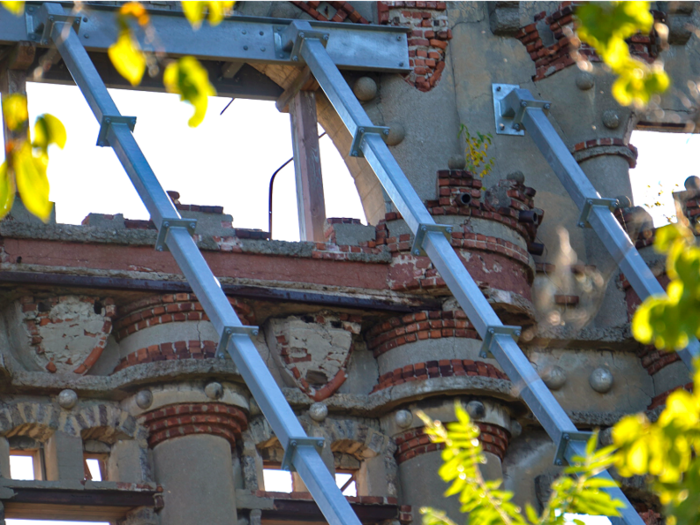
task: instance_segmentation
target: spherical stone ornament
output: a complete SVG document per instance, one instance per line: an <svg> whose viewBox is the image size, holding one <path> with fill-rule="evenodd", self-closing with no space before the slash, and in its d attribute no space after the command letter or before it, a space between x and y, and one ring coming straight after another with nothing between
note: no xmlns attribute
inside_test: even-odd
<svg viewBox="0 0 700 525"><path fill-rule="evenodd" d="M602 117L603 123L608 129L615 129L619 127L620 121L619 116L616 111L612 110L608 110L603 113Z"/></svg>
<svg viewBox="0 0 700 525"><path fill-rule="evenodd" d="M473 401L468 402L466 408L467 412L471 418L475 420L481 419L486 415L486 410L484 405L481 401L475 400L471 400Z"/></svg>
<svg viewBox="0 0 700 525"><path fill-rule="evenodd" d="M606 393L610 391L613 385L613 376L610 370L605 367L599 367L592 372L589 378L590 386L597 392L602 393Z"/></svg>
<svg viewBox="0 0 700 525"><path fill-rule="evenodd" d="M517 171L512 172L507 175L507 180L511 180L516 182L520 184L524 184L525 178L523 172L519 170L515 170Z"/></svg>
<svg viewBox="0 0 700 525"><path fill-rule="evenodd" d="M142 390L137 393L135 400L138 407L142 409L148 409L152 405L153 401L153 393L149 390Z"/></svg>
<svg viewBox="0 0 700 525"><path fill-rule="evenodd" d="M516 438L522 434L522 427L520 423L516 420L512 420L510 424L510 428L511 436L512 438Z"/></svg>
<svg viewBox="0 0 700 525"><path fill-rule="evenodd" d="M317 402L312 404L309 409L309 417L313 420L317 422L321 422L325 420L328 415L328 408L325 404Z"/></svg>
<svg viewBox="0 0 700 525"><path fill-rule="evenodd" d="M619 195L615 197L618 202L618 208L624 209L629 208L633 205L632 204L631 198L625 195Z"/></svg>
<svg viewBox="0 0 700 525"><path fill-rule="evenodd" d="M700 189L700 178L696 176L690 176L685 180L684 185L687 191L688 190L696 190Z"/></svg>
<svg viewBox="0 0 700 525"><path fill-rule="evenodd" d="M368 77L359 77L355 82L353 87L353 91L356 97L361 101L370 101L375 98L377 91L377 87L376 83L372 78Z"/></svg>
<svg viewBox="0 0 700 525"><path fill-rule="evenodd" d="M204 391L206 396L213 400L217 400L222 398L224 393L224 388L220 383L216 382L210 382L205 386Z"/></svg>
<svg viewBox="0 0 700 525"><path fill-rule="evenodd" d="M567 380L567 376L565 371L560 367L555 365L545 369L541 375L543 381L547 387L551 390L558 390L563 387Z"/></svg>
<svg viewBox="0 0 700 525"><path fill-rule="evenodd" d="M73 408L77 404L78 398L77 393L73 390L69 389L65 389L59 393L57 400L59 405L64 409L69 410Z"/></svg>
<svg viewBox="0 0 700 525"><path fill-rule="evenodd" d="M448 161L448 165L449 169L454 170L461 170L465 169L466 165L466 158L462 155L455 155L450 157Z"/></svg>
<svg viewBox="0 0 700 525"><path fill-rule="evenodd" d="M392 146L398 145L400 143L404 140L406 133L404 126L398 122L391 122L386 125L390 128L388 136L384 136L385 142L387 145Z"/></svg>
<svg viewBox="0 0 700 525"><path fill-rule="evenodd" d="M576 77L576 85L579 89L583 91L591 89L594 86L595 82L594 78L592 74L584 71L580 71Z"/></svg>
<svg viewBox="0 0 700 525"><path fill-rule="evenodd" d="M407 410L399 410L395 415L395 421L397 425L401 428L407 428L411 425L413 420L413 416L411 412Z"/></svg>

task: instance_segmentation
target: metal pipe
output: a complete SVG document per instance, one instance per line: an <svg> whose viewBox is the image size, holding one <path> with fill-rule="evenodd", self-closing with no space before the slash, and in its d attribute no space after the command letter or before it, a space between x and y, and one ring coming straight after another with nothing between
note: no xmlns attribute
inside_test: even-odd
<svg viewBox="0 0 700 525"><path fill-rule="evenodd" d="M270 240L272 240L272 226L273 204L273 188L275 179L278 173L285 167L295 159L292 157L285 162L275 171L271 177L269 185L268 200L268 231L270 235ZM317 137L320 139L328 133L325 131Z"/></svg>

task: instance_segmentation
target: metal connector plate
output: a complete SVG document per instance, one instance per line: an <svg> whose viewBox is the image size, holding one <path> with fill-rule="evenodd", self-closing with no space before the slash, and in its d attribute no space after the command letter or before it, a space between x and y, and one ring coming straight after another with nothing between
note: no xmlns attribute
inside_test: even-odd
<svg viewBox="0 0 700 525"><path fill-rule="evenodd" d="M495 325L487 327L486 335L482 344L479 355L480 358L495 358L490 350L494 340L494 336L498 334L509 334L516 342L521 333L522 327L506 325Z"/></svg>
<svg viewBox="0 0 700 525"><path fill-rule="evenodd" d="M594 206L603 206L610 209L610 211L614 212L618 205L617 199L603 198L590 198L585 201L577 226L581 228L591 228L588 219Z"/></svg>
<svg viewBox="0 0 700 525"><path fill-rule="evenodd" d="M361 127L358 127L352 142L349 155L353 157L364 157L361 147L365 135L369 133L376 133L385 137L389 135L389 128L382 126L365 126Z"/></svg>
<svg viewBox="0 0 700 525"><path fill-rule="evenodd" d="M217 348L216 357L219 358L224 358L228 344L232 336L242 334L248 335L249 337L257 336L259 332L259 327L255 326L226 326L223 331Z"/></svg>
<svg viewBox="0 0 700 525"><path fill-rule="evenodd" d="M298 447L305 446L313 446L320 454L324 444L324 438L320 437L305 437L294 437L290 438L281 463L280 469L294 472L293 459Z"/></svg>
<svg viewBox="0 0 700 525"><path fill-rule="evenodd" d="M449 242L451 242L451 236L453 227L449 225L437 224L427 224L423 223L418 225L413 245L411 249L411 253L416 256L425 256L427 255L423 247L424 240L428 232L433 231L437 231L442 233L446 237Z"/></svg>
<svg viewBox="0 0 700 525"><path fill-rule="evenodd" d="M568 432L563 434L558 444L554 459L554 464L558 466L562 466L567 463L566 456L566 450L570 442L573 441L581 442L585 445L593 434L590 432Z"/></svg>
<svg viewBox="0 0 700 525"><path fill-rule="evenodd" d="M136 122L136 117L128 116L117 116L103 115L98 136L97 143L98 146L103 147L110 146L109 142L107 138L110 126L117 123L126 123L131 131L133 132Z"/></svg>
<svg viewBox="0 0 700 525"><path fill-rule="evenodd" d="M156 241L155 248L158 251L168 251L166 242L168 233L171 228L177 227L186 228L190 235L194 235L197 223L196 219L170 218L172 219L164 219L161 224Z"/></svg>

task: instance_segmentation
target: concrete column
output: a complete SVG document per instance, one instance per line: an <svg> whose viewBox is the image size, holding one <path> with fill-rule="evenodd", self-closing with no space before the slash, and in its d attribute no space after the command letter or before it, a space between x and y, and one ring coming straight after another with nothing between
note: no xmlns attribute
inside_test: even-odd
<svg viewBox="0 0 700 525"><path fill-rule="evenodd" d="M48 481L67 480L83 480L85 477L83 447L83 443L82 438L57 431L49 439L46 443L44 451L45 457L46 477Z"/></svg>
<svg viewBox="0 0 700 525"><path fill-rule="evenodd" d="M143 451L136 440L120 440L112 445L107 465L108 479L112 481L134 482L139 483L146 481L144 478L144 470L142 466L142 457Z"/></svg>
<svg viewBox="0 0 700 525"><path fill-rule="evenodd" d="M9 443L8 439L4 437L0 437L0 477L9 479L11 478L10 465L9 456L10 458L10 450Z"/></svg>
<svg viewBox="0 0 700 525"><path fill-rule="evenodd" d="M170 525L190 525L194 523L205 523L209 525L235 525L237 521L236 502L233 475L231 447L230 443L222 437L204 434L194 434L167 440L157 445L154 450L156 481L164 487L164 507L161 513L161 522Z"/></svg>

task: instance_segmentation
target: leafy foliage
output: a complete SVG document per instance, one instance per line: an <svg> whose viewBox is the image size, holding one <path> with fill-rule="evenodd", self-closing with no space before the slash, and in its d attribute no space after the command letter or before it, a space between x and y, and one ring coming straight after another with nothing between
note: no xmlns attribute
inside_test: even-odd
<svg viewBox="0 0 700 525"><path fill-rule="evenodd" d="M613 441L619 448L615 458L615 464L622 476L650 475L653 489L666 507L668 525L697 525L700 520L700 455L700 373L696 361L694 379L694 394L683 390L676 390L668 397L665 408L655 423L651 423L643 413L625 417L613 428Z"/></svg>
<svg viewBox="0 0 700 525"><path fill-rule="evenodd" d="M27 126L28 114L26 97L20 93L3 97L3 116L8 127L15 138L10 139L6 145L6 159L0 167L0 219L9 213L13 204L16 192L18 190L26 209L46 222L49 219L53 207L49 199L49 184L47 172L49 158L48 147L53 144L63 148L67 138L65 128L59 119L47 113L38 117L34 127L35 140L31 143L22 137Z"/></svg>
<svg viewBox="0 0 700 525"><path fill-rule="evenodd" d="M24 1L19 1L1 0L0 3L5 9L17 16L21 16L24 11Z"/></svg>
<svg viewBox="0 0 700 525"><path fill-rule="evenodd" d="M479 439L479 428L473 424L464 408L457 403L455 409L457 421L449 424L446 429L440 422L431 420L424 413L419 414L432 441L446 445L441 455L444 462L439 471L440 477L451 485L446 492L446 496L458 494L462 512L469 512L469 524L474 525L565 525L565 513L590 514L600 514L619 517L619 509L623 504L600 489L616 486L615 481L595 477L612 463L612 446L596 451L597 433L588 441L585 457L576 457L573 465L564 469L564 475L552 483L552 494L542 514L538 515L534 508L528 505L523 516L522 510L512 502L513 493L501 489L502 480L484 480L478 465L486 462ZM443 512L425 506L421 510L424 525L455 525Z"/></svg>
<svg viewBox="0 0 700 525"><path fill-rule="evenodd" d="M181 1L184 14L192 26L195 30L199 29L207 13L210 24L214 26L219 24L225 16L231 14L235 1Z"/></svg>
<svg viewBox="0 0 700 525"><path fill-rule="evenodd" d="M626 39L638 32L649 34L655 21L649 10L649 2L641 1L620 1L618 2L591 2L579 7L576 13L578 24L577 32L580 39L594 47L598 54L618 77L612 88L613 95L620 104L625 106L634 105L638 107L646 106L655 94L663 93L670 85L670 79L664 70L662 62L658 61L651 65L630 56Z"/></svg>
<svg viewBox="0 0 700 525"><path fill-rule="evenodd" d="M201 123L205 116L208 104L208 97L216 95L216 91L209 81L207 72L195 58L186 56L168 65L164 73L164 82L167 92L178 93L181 99L188 102L194 106L194 113L188 123L190 127L196 127Z"/></svg>
<svg viewBox="0 0 700 525"><path fill-rule="evenodd" d="M494 157L488 158L488 149L492 143L492 137L491 133L483 134L477 131L476 136L472 136L466 125L461 124L458 138L464 136L466 144L466 168L473 173L477 174L482 178L490 173L493 168L495 161Z"/></svg>
<svg viewBox="0 0 700 525"><path fill-rule="evenodd" d="M667 254L666 271L671 280L665 296L654 296L647 298L635 313L632 322L632 333L637 340L646 344L654 344L658 348L681 349L687 345L690 337L700 335L700 326L698 322L698 312L700 312L700 248L694 245L694 235L690 229L680 224L672 224L656 230L655 249L659 252Z"/></svg>
<svg viewBox="0 0 700 525"><path fill-rule="evenodd" d="M131 21L136 21L138 25L144 27L149 24L149 17L143 5L138 2L127 2L118 11L117 22L120 31L116 42L109 47L108 55L117 72L134 86L140 84L147 65L147 60L130 25Z"/></svg>

